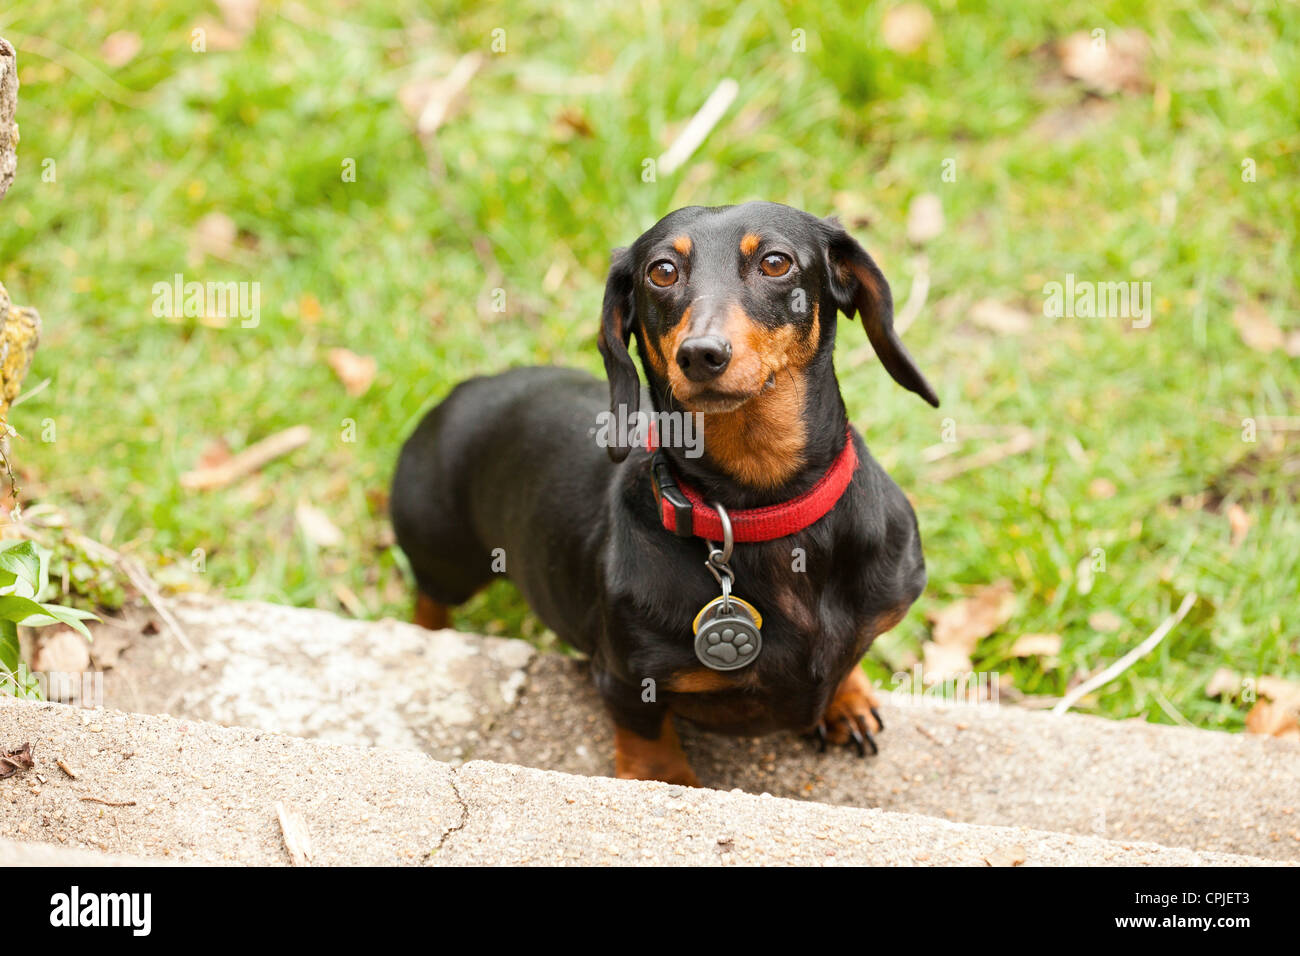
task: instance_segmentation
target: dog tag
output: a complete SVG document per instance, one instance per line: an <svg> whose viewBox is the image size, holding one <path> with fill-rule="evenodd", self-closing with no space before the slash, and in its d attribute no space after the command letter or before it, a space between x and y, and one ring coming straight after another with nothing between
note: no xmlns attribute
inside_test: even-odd
<svg viewBox="0 0 1300 956"><path fill-rule="evenodd" d="M698 659L709 668L720 671L736 670L750 664L757 658L762 646L761 631L762 617L754 607L742 599L724 594L708 603L697 615L693 623L695 634L695 651Z"/></svg>

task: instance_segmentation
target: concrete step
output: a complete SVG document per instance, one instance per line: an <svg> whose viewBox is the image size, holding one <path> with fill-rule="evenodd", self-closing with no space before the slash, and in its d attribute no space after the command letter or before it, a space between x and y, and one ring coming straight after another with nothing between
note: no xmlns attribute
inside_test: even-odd
<svg viewBox="0 0 1300 956"><path fill-rule="evenodd" d="M294 841L314 865L600 864L1001 865L1248 865L1268 863L1258 858L1008 827L956 824L926 816L644 782L585 777L480 761L453 766L415 751L351 746L197 721L0 699L0 741L30 741L36 766L0 782L0 865L128 863L137 858L180 863L283 865L291 862L279 816L283 806L305 821L306 838Z"/></svg>
<svg viewBox="0 0 1300 956"><path fill-rule="evenodd" d="M682 729L686 750L705 785L837 805L878 808L973 824L1028 827L1120 841L1140 841L1283 860L1300 860L1300 743L1073 715L1059 717L1005 705L955 706L890 696L879 756L862 760L846 749L818 755L808 742L789 735L737 740ZM133 636L116 667L105 675L105 701L112 707L264 729L340 743L418 749L443 762L479 759L592 776L612 773L612 731L577 661L553 655L538 655L522 642L423 630L402 623L348 621L325 612L188 597L173 606L194 653L185 650L164 631L152 637Z"/></svg>

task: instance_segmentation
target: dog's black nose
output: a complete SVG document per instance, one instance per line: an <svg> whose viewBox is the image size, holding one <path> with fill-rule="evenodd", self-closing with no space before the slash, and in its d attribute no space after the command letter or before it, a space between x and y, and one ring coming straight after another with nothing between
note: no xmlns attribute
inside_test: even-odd
<svg viewBox="0 0 1300 956"><path fill-rule="evenodd" d="M689 380L696 382L702 382L715 378L725 370L731 358L731 347L728 342L715 336L700 336L685 340L680 346L676 355L676 362Z"/></svg>

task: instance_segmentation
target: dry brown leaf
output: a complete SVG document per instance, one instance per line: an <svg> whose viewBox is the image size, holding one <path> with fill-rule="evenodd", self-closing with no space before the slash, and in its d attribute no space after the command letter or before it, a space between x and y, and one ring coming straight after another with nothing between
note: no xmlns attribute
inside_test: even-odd
<svg viewBox="0 0 1300 956"><path fill-rule="evenodd" d="M1237 306L1233 312L1233 320L1243 341L1253 350L1267 352L1284 347L1287 343L1287 339L1281 329L1276 326L1264 308L1257 303L1252 302Z"/></svg>
<svg viewBox="0 0 1300 956"><path fill-rule="evenodd" d="M1300 707L1300 683L1268 675L1260 676L1256 684L1257 688L1260 694L1277 702Z"/></svg>
<svg viewBox="0 0 1300 956"><path fill-rule="evenodd" d="M885 13L882 22L882 38L886 47L898 53L910 54L921 48L932 33L934 25L933 17L926 7L918 3L908 2L892 8Z"/></svg>
<svg viewBox="0 0 1300 956"><path fill-rule="evenodd" d="M1242 685L1240 676L1235 672L1227 668L1219 668L1212 675L1206 686L1206 695L1210 697L1235 696L1240 690Z"/></svg>
<svg viewBox="0 0 1300 956"><path fill-rule="evenodd" d="M1104 500L1112 498L1117 494L1117 488L1114 483L1105 478L1095 478L1088 484L1088 492L1090 497L1096 500Z"/></svg>
<svg viewBox="0 0 1300 956"><path fill-rule="evenodd" d="M246 34L241 31L233 30L226 25L209 16L203 16L195 24L195 29L202 31L205 51L222 52L228 52L240 49L244 42Z"/></svg>
<svg viewBox="0 0 1300 956"><path fill-rule="evenodd" d="M1247 732L1290 739L1300 739L1300 683L1269 675L1258 677L1256 685L1260 696L1246 718Z"/></svg>
<svg viewBox="0 0 1300 956"><path fill-rule="evenodd" d="M1252 522L1251 518L1239 504L1233 503L1227 508L1226 512L1229 523L1232 547L1236 548L1243 542L1247 535Z"/></svg>
<svg viewBox="0 0 1300 956"><path fill-rule="evenodd" d="M913 198L909 207L906 226L907 237L910 242L919 245L938 237L946 226L940 197L932 193L922 193Z"/></svg>
<svg viewBox="0 0 1300 956"><path fill-rule="evenodd" d="M576 136L589 139L594 136L594 131L587 116L580 106L571 105L562 109L555 119L553 126L553 132L556 139L562 142L567 142Z"/></svg>
<svg viewBox="0 0 1300 956"><path fill-rule="evenodd" d="M295 517L299 526L308 540L320 547L335 547L343 543L344 535L325 513L306 502L298 502L295 512Z"/></svg>
<svg viewBox="0 0 1300 956"><path fill-rule="evenodd" d="M1267 701L1262 699L1257 701L1246 717L1246 730L1251 733L1275 737L1300 740L1300 708L1273 701Z"/></svg>
<svg viewBox="0 0 1300 956"><path fill-rule="evenodd" d="M214 256L218 258L229 258L234 253L238 230L234 220L222 212L216 211L204 215L196 224L190 239L191 261L201 262L204 256Z"/></svg>
<svg viewBox="0 0 1300 956"><path fill-rule="evenodd" d="M1123 623L1122 619L1112 611L1104 610L1090 614L1088 620L1089 626L1098 632L1107 633L1112 633L1120 629Z"/></svg>
<svg viewBox="0 0 1300 956"><path fill-rule="evenodd" d="M213 468L223 465L231 459L232 455L228 445L224 439L217 438L209 441L200 454L197 464L197 468L202 469Z"/></svg>
<svg viewBox="0 0 1300 956"><path fill-rule="evenodd" d="M1149 52L1149 41L1144 33L1139 29L1080 31L1066 37L1056 43L1056 51L1064 74L1103 96L1123 91L1133 93L1141 91L1149 85L1146 70L1146 63Z"/></svg>
<svg viewBox="0 0 1300 956"><path fill-rule="evenodd" d="M978 326L1000 334L1018 335L1029 331L1032 326L1032 319L1029 313L1022 309L1002 303L993 299L984 299L974 305L969 313L971 321Z"/></svg>
<svg viewBox="0 0 1300 956"><path fill-rule="evenodd" d="M88 643L84 637L70 629L42 631L37 647L33 655L32 670L45 673L80 673L89 669L90 659Z"/></svg>
<svg viewBox="0 0 1300 956"><path fill-rule="evenodd" d="M29 742L18 748L0 752L0 779L4 779L17 773L34 768L34 762L31 751L31 746Z"/></svg>
<svg viewBox="0 0 1300 956"><path fill-rule="evenodd" d="M115 667L122 652L130 645L130 641L108 628L99 628L96 633L95 640L89 649L92 662L96 670L109 670Z"/></svg>
<svg viewBox="0 0 1300 956"><path fill-rule="evenodd" d="M1062 638L1059 634L1047 633L1031 633L1023 635L1017 639L1010 649L1010 654L1015 657L1046 656L1059 654L1062 644Z"/></svg>
<svg viewBox="0 0 1300 956"><path fill-rule="evenodd" d="M256 25L260 0L215 0L216 5L220 11L226 24L230 29L245 34L252 31Z"/></svg>
<svg viewBox="0 0 1300 956"><path fill-rule="evenodd" d="M377 360L370 356L363 356L343 348L334 348L328 352L328 362L350 396L357 397L364 394L369 388L377 372Z"/></svg>
<svg viewBox="0 0 1300 956"><path fill-rule="evenodd" d="M969 656L980 639L987 637L996 631L1012 617L1016 602L1011 582L1004 580L980 589L972 596L958 601L930 615L933 626L933 640L938 645L957 649Z"/></svg>
<svg viewBox="0 0 1300 956"><path fill-rule="evenodd" d="M946 647L927 640L922 647L923 656L922 665L923 674L927 680L943 681L958 675L970 673L973 669L973 664L968 654L955 647Z"/></svg>
<svg viewBox="0 0 1300 956"><path fill-rule="evenodd" d="M131 61L139 52L142 46L142 41L138 34L131 31L122 30L110 34L104 41L101 47L101 57L109 67L120 67Z"/></svg>

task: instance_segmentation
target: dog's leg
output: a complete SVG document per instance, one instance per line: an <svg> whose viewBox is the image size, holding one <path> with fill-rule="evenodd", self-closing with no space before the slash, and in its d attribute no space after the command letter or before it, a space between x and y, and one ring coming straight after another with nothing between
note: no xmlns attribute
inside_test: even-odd
<svg viewBox="0 0 1300 956"><path fill-rule="evenodd" d="M670 715L666 711L657 738L648 739L635 731L615 724L615 760L616 776L625 779L653 780L695 787L700 784L683 751Z"/></svg>
<svg viewBox="0 0 1300 956"><path fill-rule="evenodd" d="M416 625L432 630L445 628L449 626L450 620L447 606L435 601L422 592L417 592L417 597L413 620Z"/></svg>
<svg viewBox="0 0 1300 956"><path fill-rule="evenodd" d="M865 756L869 747L873 755L879 752L873 735L884 729L878 710L878 702L874 689L859 665L855 665L838 687L821 720L814 731L824 749L827 743L846 744L851 738L860 754Z"/></svg>

